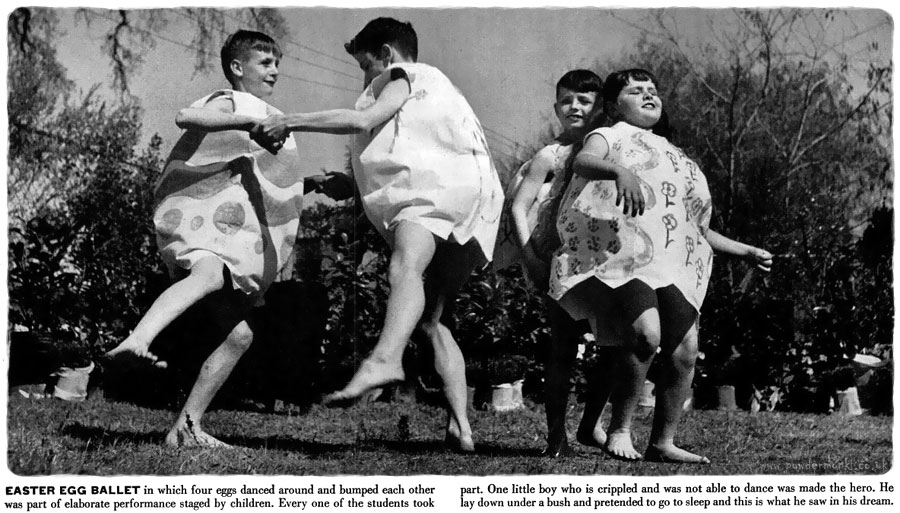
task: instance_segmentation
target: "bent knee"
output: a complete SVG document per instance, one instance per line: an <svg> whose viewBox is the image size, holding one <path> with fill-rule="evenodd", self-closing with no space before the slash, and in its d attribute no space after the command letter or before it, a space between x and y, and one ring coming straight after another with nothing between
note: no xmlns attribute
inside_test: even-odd
<svg viewBox="0 0 900 513"><path fill-rule="evenodd" d="M633 350L638 357L643 360L652 357L658 350L660 346L661 334L658 326L643 326L635 330L635 334Z"/></svg>
<svg viewBox="0 0 900 513"><path fill-rule="evenodd" d="M246 323L241 323L232 330L225 341L232 349L240 351L246 351L252 344L254 336L253 332Z"/></svg>
<svg viewBox="0 0 900 513"><path fill-rule="evenodd" d="M392 259L389 266L388 275L389 282L393 286L399 283L412 279L423 280L424 271L413 258L406 258L402 257Z"/></svg>
<svg viewBox="0 0 900 513"><path fill-rule="evenodd" d="M225 277L223 271L224 266L221 264L217 266L197 266L191 269L191 277L198 289L202 291L205 296L222 289L225 285Z"/></svg>
<svg viewBox="0 0 900 513"><path fill-rule="evenodd" d="M692 368L695 364L699 354L699 350L698 339L696 331L692 329L683 339L679 345L674 350L672 354L672 360L674 365L683 368Z"/></svg>

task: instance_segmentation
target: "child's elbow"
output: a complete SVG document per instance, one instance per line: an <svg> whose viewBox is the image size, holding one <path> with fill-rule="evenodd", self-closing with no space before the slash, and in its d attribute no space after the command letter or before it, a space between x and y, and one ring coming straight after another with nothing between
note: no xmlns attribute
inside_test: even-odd
<svg viewBox="0 0 900 513"><path fill-rule="evenodd" d="M347 129L352 133L359 133L368 132L375 128L375 125L369 120L364 118L354 117L348 124Z"/></svg>
<svg viewBox="0 0 900 513"><path fill-rule="evenodd" d="M589 162L587 158L581 154L578 154L572 162L572 169L574 173L580 176L584 176L585 174L589 173L590 167Z"/></svg>
<svg viewBox="0 0 900 513"><path fill-rule="evenodd" d="M176 114L175 121L176 126L182 129L187 128L188 122L188 115L187 113L188 109L182 109Z"/></svg>

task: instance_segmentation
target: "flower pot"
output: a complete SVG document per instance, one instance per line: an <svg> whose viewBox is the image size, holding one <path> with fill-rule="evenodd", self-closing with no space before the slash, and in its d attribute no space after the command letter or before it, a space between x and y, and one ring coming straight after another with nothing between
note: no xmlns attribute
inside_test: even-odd
<svg viewBox="0 0 900 513"><path fill-rule="evenodd" d="M863 412L860 406L857 388L855 387L851 387L845 390L838 391L837 394L839 405L839 413L853 416L862 414Z"/></svg>
<svg viewBox="0 0 900 513"><path fill-rule="evenodd" d="M513 394L512 399L514 404L518 407L524 407L523 386L524 380L520 379L512 383Z"/></svg>
<svg viewBox="0 0 900 513"><path fill-rule="evenodd" d="M717 386L717 397L718 403L717 409L725 411L736 410L737 408L735 396L735 388L731 385Z"/></svg>
<svg viewBox="0 0 900 513"><path fill-rule="evenodd" d="M94 368L94 363L92 362L87 366L74 368L65 366L60 368L51 375L58 377L54 389L53 396L63 400L77 402L84 401L87 396L87 390L90 374Z"/></svg>
<svg viewBox="0 0 900 513"><path fill-rule="evenodd" d="M490 409L499 412L503 412L515 410L523 407L522 393L521 391L523 380L517 380L516 382L497 385L492 386L492 391Z"/></svg>

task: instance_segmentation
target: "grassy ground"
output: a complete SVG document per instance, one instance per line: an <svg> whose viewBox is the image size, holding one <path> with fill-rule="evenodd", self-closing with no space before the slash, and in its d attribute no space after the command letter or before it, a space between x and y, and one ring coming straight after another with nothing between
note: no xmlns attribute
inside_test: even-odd
<svg viewBox="0 0 900 513"><path fill-rule="evenodd" d="M681 444L705 454L714 462L710 465L698 466L616 461L598 451L578 446L576 456L557 460L540 457L545 435L544 413L540 405L509 413L473 412L472 419L477 445L476 455L461 455L446 451L442 443L444 414L439 408L419 404L377 403L342 410L316 407L302 414L268 414L220 410L209 413L204 423L211 433L238 447L233 450L177 450L160 445L173 413L104 400L99 394L80 404L48 399L32 401L12 393L8 409L8 469L20 475L71 474L107 475L130 474L173 475L207 474L380 475L604 474L626 475L710 474L715 475L771 474L879 474L888 471L892 453L892 417L846 417L769 412L752 415L746 412L692 411L684 418L679 436ZM645 412L635 437L639 448L647 442L650 412ZM581 407L570 413L570 431L574 429Z"/></svg>

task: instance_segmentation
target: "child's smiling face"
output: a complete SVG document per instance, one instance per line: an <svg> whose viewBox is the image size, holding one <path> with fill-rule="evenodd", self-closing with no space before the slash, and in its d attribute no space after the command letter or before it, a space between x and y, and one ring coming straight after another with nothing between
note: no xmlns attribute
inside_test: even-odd
<svg viewBox="0 0 900 513"><path fill-rule="evenodd" d="M647 129L651 128L659 121L662 110L662 102L658 95L655 84L651 81L636 81L631 78L619 94L614 107L615 111L613 115L618 119L638 127Z"/></svg>
<svg viewBox="0 0 900 513"><path fill-rule="evenodd" d="M597 92L579 92L563 87L558 89L556 101L554 105L555 112L565 132L584 129L589 127L594 116L597 105Z"/></svg>
<svg viewBox="0 0 900 513"><path fill-rule="evenodd" d="M250 50L244 58L240 60L240 76L237 76L237 89L250 93L259 98L266 98L272 94L278 77L278 67L280 59L270 52L265 52L257 50Z"/></svg>
<svg viewBox="0 0 900 513"><path fill-rule="evenodd" d="M386 68L385 61L366 51L363 51L352 54L359 64L360 69L364 72L364 87L367 87L373 79L380 75Z"/></svg>

